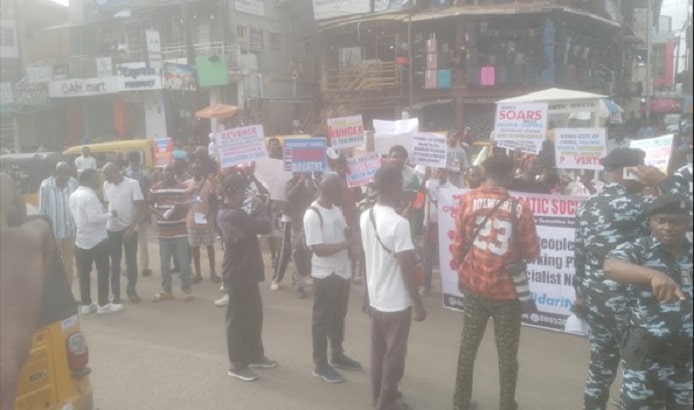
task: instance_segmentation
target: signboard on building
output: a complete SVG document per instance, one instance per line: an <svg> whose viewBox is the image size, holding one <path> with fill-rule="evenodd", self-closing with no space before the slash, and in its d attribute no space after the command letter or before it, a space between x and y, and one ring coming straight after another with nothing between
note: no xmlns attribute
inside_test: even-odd
<svg viewBox="0 0 694 410"><path fill-rule="evenodd" d="M113 65L111 57L96 57L96 69L97 77L107 77L113 75Z"/></svg>
<svg viewBox="0 0 694 410"><path fill-rule="evenodd" d="M145 31L145 51L144 49L146 63L148 67L155 69L161 69L163 64L163 57L161 47L160 36L158 31L150 29Z"/></svg>
<svg viewBox="0 0 694 410"><path fill-rule="evenodd" d="M411 6L413 2L412 0L386 1L388 0L374 0L374 12L387 12L399 10L404 9ZM434 7L435 2L432 2L432 7Z"/></svg>
<svg viewBox="0 0 694 410"><path fill-rule="evenodd" d="M15 86L14 93L14 102L16 106L29 107L37 108L38 107L45 106L49 101L47 86L44 84L32 84L22 83Z"/></svg>
<svg viewBox="0 0 694 410"><path fill-rule="evenodd" d="M199 86L204 87L229 85L229 80L227 66L225 56L214 56L210 57L206 56L197 56L196 60L197 78Z"/></svg>
<svg viewBox="0 0 694 410"><path fill-rule="evenodd" d="M264 0L235 0L235 9L240 12L261 16L264 16Z"/></svg>
<svg viewBox="0 0 694 410"><path fill-rule="evenodd" d="M121 88L120 83L121 77L113 76L109 77L80 79L72 79L56 81L52 81L49 85L49 96L53 98L79 97L84 96L105 95L119 92Z"/></svg>
<svg viewBox="0 0 694 410"><path fill-rule="evenodd" d="M0 58L19 58L19 52L16 28L15 22L11 20L0 20Z"/></svg>
<svg viewBox="0 0 694 410"><path fill-rule="evenodd" d="M168 62L165 62L163 67L162 74L163 87L170 90L187 91L195 91L197 87L196 76L196 72L194 67L188 65Z"/></svg>
<svg viewBox="0 0 694 410"><path fill-rule="evenodd" d="M371 12L371 0L313 0L313 6L314 20L320 20L345 17L357 14L365 14Z"/></svg>
<svg viewBox="0 0 694 410"><path fill-rule="evenodd" d="M30 83L35 84L50 83L54 78L53 65L37 65L35 66L27 66L26 71L27 81Z"/></svg>
<svg viewBox="0 0 694 410"><path fill-rule="evenodd" d="M116 71L120 78L120 91L134 91L157 90L162 88L162 80L158 70L147 66L145 62L135 63L121 64L116 67Z"/></svg>

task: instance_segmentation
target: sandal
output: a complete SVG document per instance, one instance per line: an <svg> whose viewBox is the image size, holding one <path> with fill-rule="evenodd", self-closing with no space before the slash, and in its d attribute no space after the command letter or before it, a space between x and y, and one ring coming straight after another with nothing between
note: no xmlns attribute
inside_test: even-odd
<svg viewBox="0 0 694 410"><path fill-rule="evenodd" d="M184 291L183 300L184 302L188 302L194 299L194 297L191 291L186 291L185 293Z"/></svg>
<svg viewBox="0 0 694 410"><path fill-rule="evenodd" d="M158 292L153 296L152 301L155 302L165 301L166 300L173 299L173 295L169 293L163 292Z"/></svg>

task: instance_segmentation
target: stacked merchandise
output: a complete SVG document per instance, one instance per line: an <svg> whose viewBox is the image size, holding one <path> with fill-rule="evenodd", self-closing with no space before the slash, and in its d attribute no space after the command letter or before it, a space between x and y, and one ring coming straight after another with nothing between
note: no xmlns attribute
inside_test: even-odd
<svg viewBox="0 0 694 410"><path fill-rule="evenodd" d="M426 53L425 57L426 61L426 67L424 75L424 89L447 89L452 88L453 82L453 73L451 67L448 45L445 42L439 50L438 43L435 33L432 33L426 41Z"/></svg>

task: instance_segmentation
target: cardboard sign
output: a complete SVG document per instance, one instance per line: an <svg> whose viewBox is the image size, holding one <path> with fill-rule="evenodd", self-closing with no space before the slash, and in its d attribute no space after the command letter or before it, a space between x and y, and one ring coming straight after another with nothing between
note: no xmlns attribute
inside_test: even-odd
<svg viewBox="0 0 694 410"><path fill-rule="evenodd" d="M414 133L412 136L412 154L411 152L412 163L419 165L436 168L446 168L446 162L447 144L445 135L433 133Z"/></svg>
<svg viewBox="0 0 694 410"><path fill-rule="evenodd" d="M657 168L662 172L667 173L670 159L671 158L674 134L670 134L657 137L640 140L632 140L630 143L630 148L642 149L646 154L644 161L645 165L649 165Z"/></svg>
<svg viewBox="0 0 694 410"><path fill-rule="evenodd" d="M157 167L162 167L167 165L173 163L173 142L171 138L159 138L153 140L153 149L154 165Z"/></svg>
<svg viewBox="0 0 694 410"><path fill-rule="evenodd" d="M284 161L280 159L266 158L256 161L255 170L255 177L269 190L271 200L286 201L286 191L285 193L286 184L292 177L292 173L284 170Z"/></svg>
<svg viewBox="0 0 694 410"><path fill-rule="evenodd" d="M564 169L577 169L600 170L603 168L601 164L601 159L606 156L606 137L604 128L559 128L555 130L555 155L557 168Z"/></svg>
<svg viewBox="0 0 694 410"><path fill-rule="evenodd" d="M267 157L266 146L264 140L263 125L253 125L221 131L215 134L216 151L220 167L223 169L245 163L249 163Z"/></svg>
<svg viewBox="0 0 694 410"><path fill-rule="evenodd" d="M375 152L371 152L347 158L347 163L349 170L347 177L347 183L349 188L362 186L373 182L374 176L381 166L381 162L380 155Z"/></svg>
<svg viewBox="0 0 694 410"><path fill-rule="evenodd" d="M378 120L373 120L374 134L374 150L380 154L384 155L388 155L390 148L395 145L402 145L410 154L412 151L412 134L419 131L419 123L418 118L407 119L394 121Z"/></svg>
<svg viewBox="0 0 694 410"><path fill-rule="evenodd" d="M498 103L496 112L494 130L493 135L498 147L513 149L521 149L522 151L536 154L540 151L542 142L545 137L547 127L548 107L547 103ZM535 152L530 152L530 147Z"/></svg>
<svg viewBox="0 0 694 410"><path fill-rule="evenodd" d="M361 114L360 115L352 116L328 119L327 121L328 129L328 135L331 147L336 150L361 146L365 144L365 138L363 122Z"/></svg>
<svg viewBox="0 0 694 410"><path fill-rule="evenodd" d="M323 138L310 138L308 139L297 139L287 140L284 142L285 156L285 161L289 160L291 164L290 168L292 172L299 173L323 172L326 167L326 140Z"/></svg>

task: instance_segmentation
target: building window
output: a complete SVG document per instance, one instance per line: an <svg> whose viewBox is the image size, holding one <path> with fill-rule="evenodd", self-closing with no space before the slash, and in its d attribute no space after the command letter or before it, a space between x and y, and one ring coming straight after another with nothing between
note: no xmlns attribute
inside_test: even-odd
<svg viewBox="0 0 694 410"><path fill-rule="evenodd" d="M280 34L279 32L270 32L269 35L269 48L273 50L279 50L281 49L281 45Z"/></svg>
<svg viewBox="0 0 694 410"><path fill-rule="evenodd" d="M665 44L657 44L652 47L653 54L651 58L651 62L652 70L651 74L654 79L662 79L666 78L666 67Z"/></svg>
<svg viewBox="0 0 694 410"><path fill-rule="evenodd" d="M250 27L250 48L253 50L263 50L263 29L256 27Z"/></svg>

